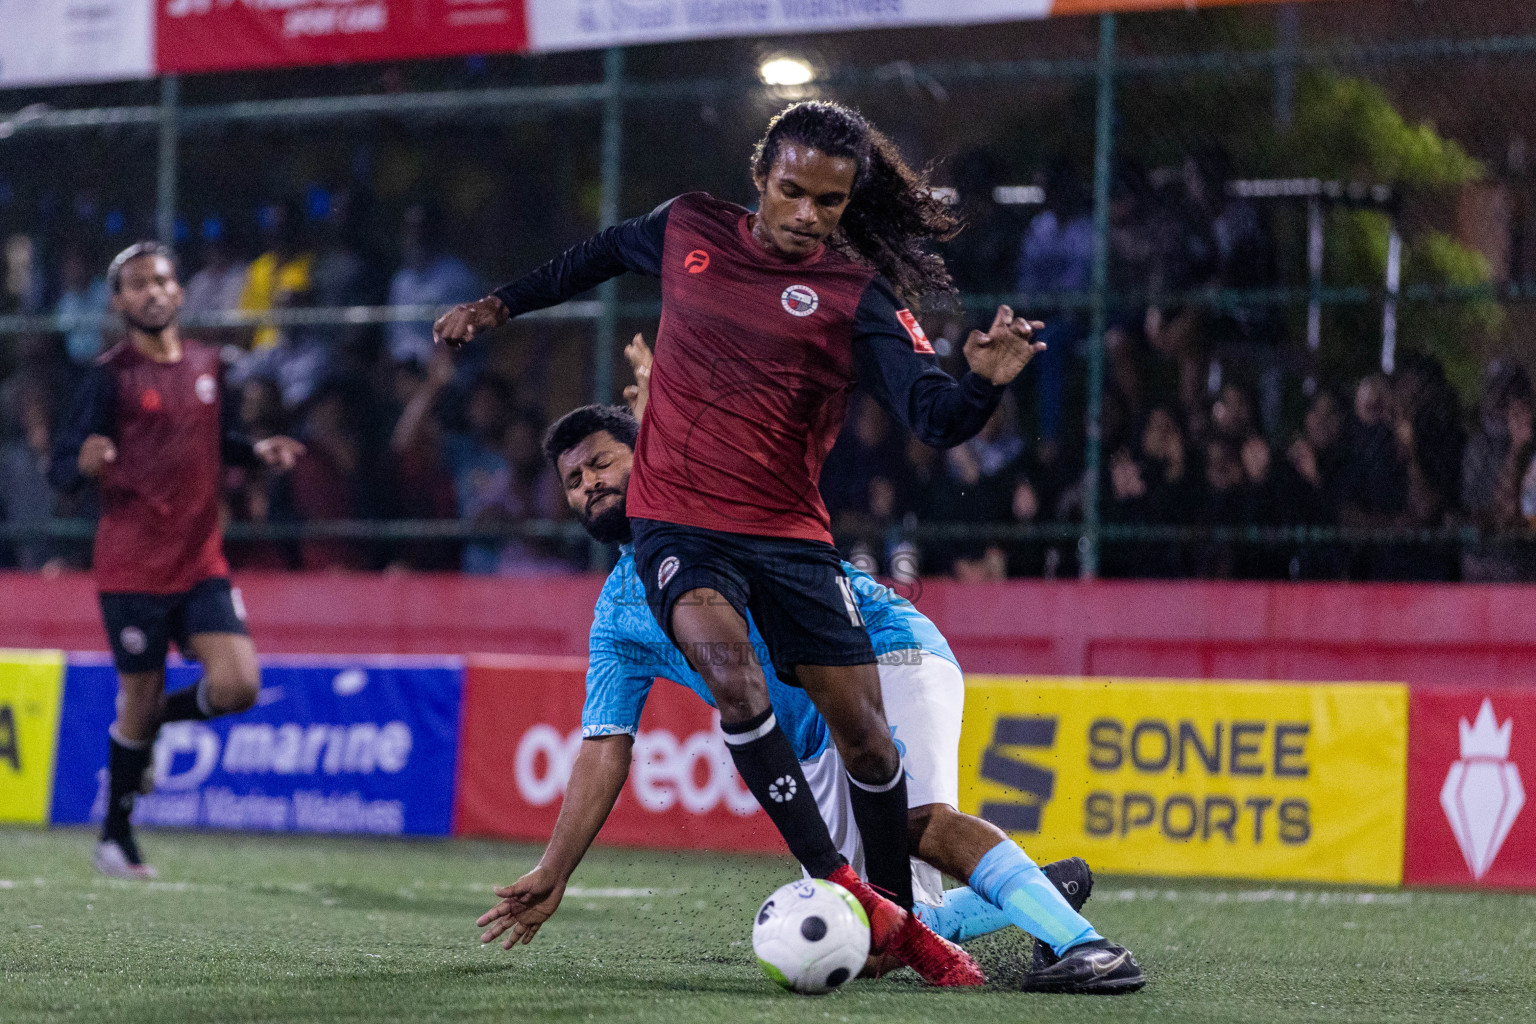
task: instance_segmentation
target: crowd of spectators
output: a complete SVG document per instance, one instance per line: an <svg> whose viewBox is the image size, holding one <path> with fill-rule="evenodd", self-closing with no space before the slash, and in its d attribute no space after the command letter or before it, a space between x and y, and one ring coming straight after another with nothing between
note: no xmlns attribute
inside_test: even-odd
<svg viewBox="0 0 1536 1024"><path fill-rule="evenodd" d="M1225 189L1230 170L1222 153L1209 149L1157 174L1126 164L1116 170L1110 217L1109 275L1115 291L1143 297L1136 305L1116 304L1109 316L1101 430L1100 516L1108 526L1183 527L1183 531L1104 543L1102 573L1122 577L1493 580L1536 579L1533 549L1505 543L1266 542L1205 528L1297 525L1429 529L1471 524L1491 535L1536 525L1532 382L1520 365L1502 359L1489 366L1479 405L1466 419L1440 365L1408 344L1394 374L1302 386L1279 315L1270 307L1212 306L1187 300L1203 288L1249 288L1274 283L1276 258L1262 210ZM1080 304L1052 302L1090 287L1093 249L1089 193L1066 162L1041 177L1045 206L1005 209L990 205L990 170L982 157L958 162L957 198L972 226L945 251L959 287L968 294L1021 293L1039 300L1048 350L1012 389L978 438L944 453L912 441L867 395L853 394L847 427L828 461L822 488L845 554L881 572L985 578L1077 575L1080 555L1074 529L991 531L996 537L943 538L911 526L1032 527L1078 523L1084 517L1087 317ZM545 408L542 390L496 371L481 349L455 360L433 348L429 324L420 318L381 325L199 327L188 332L225 348L227 397L254 438L286 432L305 440L310 453L288 477L229 469L226 510L232 522L289 524L331 520L458 520L487 527L568 520L557 482L538 454L542 430L563 408ZM374 215L363 200L340 193L264 207L251 245L216 220L205 221L182 266L188 320L238 311L369 305L433 308L475 297L490 283L447 250L441 212L427 201L405 208L390 258L365 242L358 225ZM27 529L57 517L90 517L91 495L54 495L42 477L51 434L85 366L113 339L110 331L85 327L0 338L0 520ZM410 569L516 574L581 571L590 559L580 539L545 529L525 537L232 540L229 555L237 568ZM0 313L104 313L107 244L66 243L51 273L42 273L27 235L5 242ZM30 569L85 564L82 544L37 533L0 543L0 564ZM924 315L945 364L956 372L968 315L935 307ZM1287 394L1302 397L1287 420Z"/></svg>

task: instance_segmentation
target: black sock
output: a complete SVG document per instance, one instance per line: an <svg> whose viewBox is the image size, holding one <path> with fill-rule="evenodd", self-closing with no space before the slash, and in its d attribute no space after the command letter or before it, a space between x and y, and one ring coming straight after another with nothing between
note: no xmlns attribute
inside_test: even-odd
<svg viewBox="0 0 1536 1024"><path fill-rule="evenodd" d="M814 878L826 878L845 862L833 843L790 743L778 725L771 708L746 721L721 725L727 745L738 773L778 829L793 855Z"/></svg>
<svg viewBox="0 0 1536 1024"><path fill-rule="evenodd" d="M205 701L202 697L203 681L165 696L161 722L192 720L205 720L212 717L210 710L204 707Z"/></svg>
<svg viewBox="0 0 1536 1024"><path fill-rule="evenodd" d="M904 766L899 764L895 779L883 787L871 787L849 776L849 789L854 818L861 834L867 879L874 886L887 892L895 903L909 910L914 906L909 852L907 791Z"/></svg>
<svg viewBox="0 0 1536 1024"><path fill-rule="evenodd" d="M101 837L103 841L112 840L131 847L132 842L129 818L143 774L150 761L153 751L152 743L147 742L133 746L123 743L109 729L109 787L107 808Z"/></svg>

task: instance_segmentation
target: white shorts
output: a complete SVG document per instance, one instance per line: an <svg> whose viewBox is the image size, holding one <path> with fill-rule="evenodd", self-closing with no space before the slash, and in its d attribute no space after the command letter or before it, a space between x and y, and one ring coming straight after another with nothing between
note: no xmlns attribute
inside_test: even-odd
<svg viewBox="0 0 1536 1024"><path fill-rule="evenodd" d="M958 805L958 746L962 725L965 690L963 675L954 663L933 653L901 650L899 663L878 666L887 719L905 767L909 808L941 803L953 808ZM830 746L820 756L802 763L802 769L835 845L861 877L866 876L861 838L854 821L847 775L835 746ZM914 893L916 900L933 905L942 903L943 879L939 870L914 858L912 862Z"/></svg>

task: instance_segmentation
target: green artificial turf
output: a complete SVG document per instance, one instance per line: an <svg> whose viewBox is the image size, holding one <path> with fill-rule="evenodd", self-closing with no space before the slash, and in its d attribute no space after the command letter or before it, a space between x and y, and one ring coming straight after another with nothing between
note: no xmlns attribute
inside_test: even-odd
<svg viewBox="0 0 1536 1024"><path fill-rule="evenodd" d="M478 842L423 842L145 832L141 842L162 872L158 883L130 883L97 877L89 863L93 839L85 830L0 828L0 1022L404 1021L869 1022L1318 1021L1536 1022L1536 896L1375 890L1100 878L1085 912L1103 933L1132 947L1151 979L1143 993L1116 998L1032 996L1006 990L1029 946L1018 932L980 939L970 948L995 981L988 990L947 992L923 988L909 973L851 983L835 995L813 1000L779 991L761 975L748 943L752 913L767 893L796 875L788 861L771 858L598 849L579 870L560 912L531 945L510 952L478 946L474 918L495 902L488 889L517 877L538 855L534 848Z"/></svg>

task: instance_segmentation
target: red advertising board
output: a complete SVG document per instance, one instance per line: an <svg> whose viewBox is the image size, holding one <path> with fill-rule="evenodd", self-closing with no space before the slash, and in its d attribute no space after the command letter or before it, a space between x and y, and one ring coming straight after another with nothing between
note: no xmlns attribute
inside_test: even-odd
<svg viewBox="0 0 1536 1024"><path fill-rule="evenodd" d="M525 50L527 41L524 0L243 0L157 0L155 17L157 64L159 73L189 73L265 67L284 67Z"/></svg>
<svg viewBox="0 0 1536 1024"><path fill-rule="evenodd" d="M502 656L471 659L465 679L454 819L454 834L540 841L551 835L571 767L581 744L580 716L584 695L585 659ZM718 715L686 688L658 679L643 714L629 779L598 841L619 845L680 849L784 852L782 841L735 772L718 727Z"/></svg>
<svg viewBox="0 0 1536 1024"><path fill-rule="evenodd" d="M1403 880L1407 884L1507 887L1536 887L1536 808L1527 806L1527 789L1536 783L1536 689L1413 687L1410 692L1406 830Z"/></svg>

